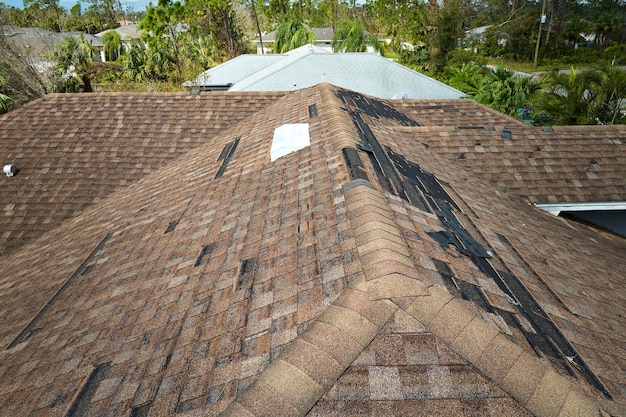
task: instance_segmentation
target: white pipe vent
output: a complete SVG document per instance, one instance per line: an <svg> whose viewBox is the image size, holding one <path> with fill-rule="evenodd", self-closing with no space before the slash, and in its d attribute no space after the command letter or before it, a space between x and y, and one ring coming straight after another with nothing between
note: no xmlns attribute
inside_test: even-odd
<svg viewBox="0 0 626 417"><path fill-rule="evenodd" d="M284 124L275 129L270 150L271 161L273 162L277 159L290 153L297 151L310 145L309 123L301 123L299 124Z"/></svg>
<svg viewBox="0 0 626 417"><path fill-rule="evenodd" d="M16 166L11 164L6 164L8 165L4 165L3 170L7 177L12 177L16 175L18 171L17 167Z"/></svg>

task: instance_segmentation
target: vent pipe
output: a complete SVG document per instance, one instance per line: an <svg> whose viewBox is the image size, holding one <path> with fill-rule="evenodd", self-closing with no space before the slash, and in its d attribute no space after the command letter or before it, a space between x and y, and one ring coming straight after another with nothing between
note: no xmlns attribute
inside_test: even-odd
<svg viewBox="0 0 626 417"><path fill-rule="evenodd" d="M11 177L15 176L18 172L18 170L16 166L11 164L6 164L8 165L4 165L3 170L7 177Z"/></svg>

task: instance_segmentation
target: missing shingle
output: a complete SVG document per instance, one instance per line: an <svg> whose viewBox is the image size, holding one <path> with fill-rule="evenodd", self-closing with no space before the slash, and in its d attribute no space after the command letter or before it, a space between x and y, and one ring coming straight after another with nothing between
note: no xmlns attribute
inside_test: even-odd
<svg viewBox="0 0 626 417"><path fill-rule="evenodd" d="M193 267L195 267L199 266L202 262L204 257L210 254L214 248L214 244L211 244L207 245L203 245L198 256L197 257Z"/></svg>
<svg viewBox="0 0 626 417"><path fill-rule="evenodd" d="M226 170L231 159L238 145L240 138L238 138L225 145L219 157L218 156L218 161L222 160L222 164L218 170L214 178L218 178L222 176Z"/></svg>
<svg viewBox="0 0 626 417"><path fill-rule="evenodd" d="M583 360L579 357L574 368L567 358L577 357L578 353L525 286L515 275L506 271L498 270L497 274L501 279L502 283L508 288L513 295L515 300L519 303L519 310L535 329L535 333L524 332L529 343L537 350L557 360L563 369L574 375L578 371L591 385L595 387L608 398L613 398L608 390Z"/></svg>
<svg viewBox="0 0 626 417"><path fill-rule="evenodd" d="M346 147L342 149L342 154L348 170L351 181L358 179L369 181L369 178L365 170L364 165L357 151L353 148Z"/></svg>
<svg viewBox="0 0 626 417"><path fill-rule="evenodd" d="M151 401L147 403L139 406L132 407L131 410L129 417L148 417L154 402Z"/></svg>
<svg viewBox="0 0 626 417"><path fill-rule="evenodd" d="M179 222L179 220L174 220L169 223L164 233L165 234L167 234L173 232L176 228Z"/></svg>
<svg viewBox="0 0 626 417"><path fill-rule="evenodd" d="M241 261L240 269L234 288L237 291L239 291L251 288L254 277L257 267L257 262L256 258L249 258Z"/></svg>
<svg viewBox="0 0 626 417"><path fill-rule="evenodd" d="M346 90L339 90L334 94L348 107L352 107L346 111L352 110L352 112L359 111L373 118L382 118L394 121L402 126L420 126L420 124L395 108L378 99L371 97L364 97L358 93Z"/></svg>
<svg viewBox="0 0 626 417"><path fill-rule="evenodd" d="M168 225L164 233L164 234L168 234L173 232L175 230L179 223L181 219L182 219L189 208L191 204L191 203L195 197L195 193L189 199L183 211L180 215L178 219L171 221Z"/></svg>
<svg viewBox="0 0 626 417"><path fill-rule="evenodd" d="M52 297L35 316L7 347L8 350L16 346L28 337L41 317L47 312L60 296L79 276L88 274L94 268L92 262L95 257L102 249L107 242L111 237L113 233L110 232L102 239L96 247L81 264Z"/></svg>
<svg viewBox="0 0 626 417"><path fill-rule="evenodd" d="M81 273L82 276L89 274L95 267L95 264L91 264L87 266L86 266Z"/></svg>
<svg viewBox="0 0 626 417"><path fill-rule="evenodd" d="M569 308L565 303L558 295L548 284L535 270L526 260L508 238L500 233L496 233L496 235L501 242L506 245L511 252L517 259L518 263L532 276L539 281L542 285L552 296L561 306L569 312L573 314Z"/></svg>
<svg viewBox="0 0 626 417"><path fill-rule="evenodd" d="M316 104L311 104L313 105L308 106L308 110L309 118L313 118L317 116L318 115L317 108Z"/></svg>
<svg viewBox="0 0 626 417"><path fill-rule="evenodd" d="M470 125L472 126L455 126L455 131L460 132L458 131L465 130L492 130L492 127L490 126L476 126Z"/></svg>
<svg viewBox="0 0 626 417"><path fill-rule="evenodd" d="M554 132L554 130L552 126L542 126L542 130L545 132Z"/></svg>
<svg viewBox="0 0 626 417"><path fill-rule="evenodd" d="M94 367L94 368L72 403L66 414L66 417L75 417L90 416L90 403L100 383L107 378L111 365L110 361L109 363L100 364Z"/></svg>

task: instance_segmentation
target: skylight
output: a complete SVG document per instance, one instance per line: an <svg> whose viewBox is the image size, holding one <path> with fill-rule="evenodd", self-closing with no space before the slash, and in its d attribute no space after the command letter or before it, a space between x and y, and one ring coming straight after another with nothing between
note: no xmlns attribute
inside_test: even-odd
<svg viewBox="0 0 626 417"><path fill-rule="evenodd" d="M275 129L270 150L271 161L273 162L281 157L304 148L310 146L309 123L301 123L299 124L284 124Z"/></svg>

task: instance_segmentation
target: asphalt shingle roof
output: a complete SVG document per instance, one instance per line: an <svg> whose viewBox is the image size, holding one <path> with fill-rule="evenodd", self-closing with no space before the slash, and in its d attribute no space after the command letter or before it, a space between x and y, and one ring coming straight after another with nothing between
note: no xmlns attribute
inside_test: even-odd
<svg viewBox="0 0 626 417"><path fill-rule="evenodd" d="M173 151L162 165L119 186L71 217L0 258L0 410L7 415L234 415L461 415L562 416L625 415L624 281L626 242L622 238L548 214L527 204L526 197L482 176L435 146L423 146L423 126L437 131L438 119L416 117L426 104L379 100L326 84L284 95L266 95L258 109L213 131L186 153ZM124 117L145 121L143 139L192 136L181 130L211 113L230 112L233 92L217 96L162 96L181 107L178 124L144 116L159 103L158 94L142 96L145 104L127 106ZM52 130L71 136L70 127L87 118L94 134L109 122L81 109L94 95L69 95L76 105L58 107L59 117L24 123L37 102L0 120L41 133ZM312 145L271 162L269 150L274 129L286 123L308 123ZM428 103L442 106L440 131L447 134L459 111L489 117L497 127L512 121L469 101L454 100ZM76 176L77 191L58 198L69 201L83 193L83 178ZM111 107L128 101L122 94L105 96ZM570 135L590 135L586 129L570 128ZM1 180L3 186L27 174ZM48 137L48 146L66 135ZM77 166L89 166L87 153ZM200 130L217 121L209 118ZM617 160L599 159L599 165ZM128 161L141 159L128 153ZM22 205L37 204L27 198Z"/></svg>

